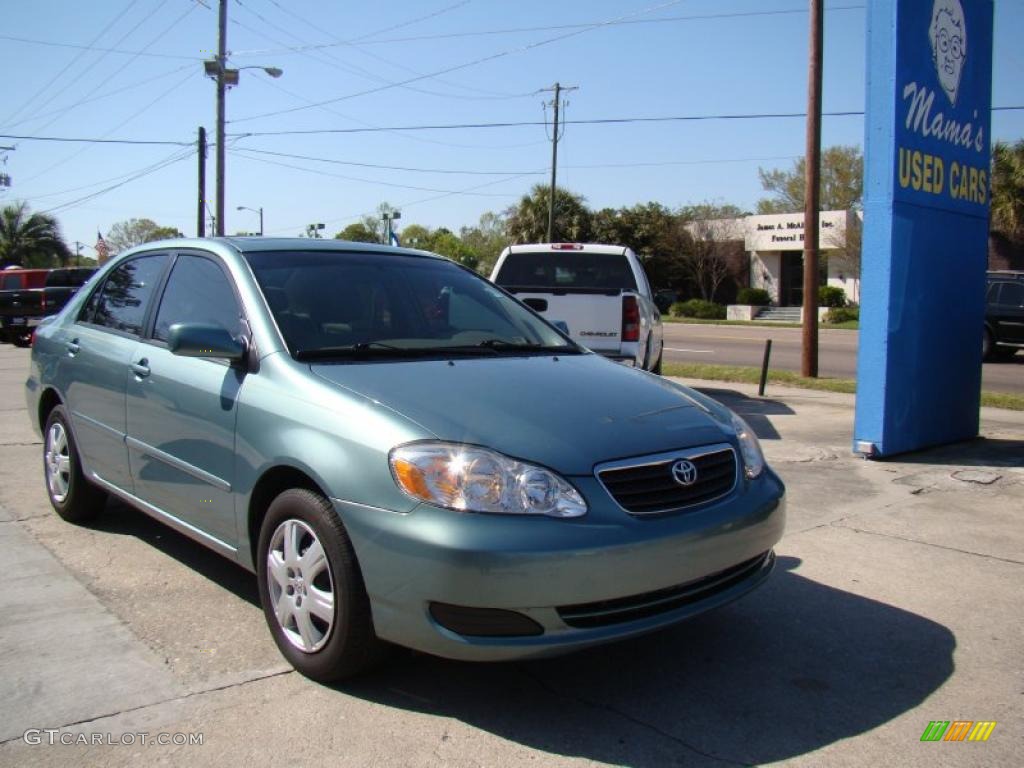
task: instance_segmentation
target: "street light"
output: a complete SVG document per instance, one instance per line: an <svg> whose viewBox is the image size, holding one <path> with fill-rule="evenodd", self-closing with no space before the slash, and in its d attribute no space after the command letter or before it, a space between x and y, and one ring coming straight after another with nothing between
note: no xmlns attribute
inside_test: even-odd
<svg viewBox="0 0 1024 768"><path fill-rule="evenodd" d="M401 218L401 211L393 210L383 212L381 217L385 224L386 231L385 240L385 244L390 245L392 242L393 228L393 221Z"/></svg>
<svg viewBox="0 0 1024 768"><path fill-rule="evenodd" d="M259 214L259 236L263 237L264 233L263 212L262 206L257 209L245 206L237 206L236 210L240 211L242 210L246 210Z"/></svg>
<svg viewBox="0 0 1024 768"><path fill-rule="evenodd" d="M225 98L227 88L238 84L239 73L240 69L262 69L269 77L278 78L283 74L283 70L277 67L252 65L233 69L227 67L226 31L227 25L227 0L220 0L219 9L219 21L218 52L216 57L204 61L204 72L216 80L217 86L216 163L216 236L224 236L225 208Z"/></svg>

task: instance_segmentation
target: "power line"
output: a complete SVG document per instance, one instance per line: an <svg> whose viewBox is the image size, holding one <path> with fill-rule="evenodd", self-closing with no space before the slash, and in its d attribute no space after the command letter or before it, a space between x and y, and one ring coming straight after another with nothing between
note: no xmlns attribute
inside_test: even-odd
<svg viewBox="0 0 1024 768"><path fill-rule="evenodd" d="M42 40L4 35L0 35L0 40L5 40L35 45L76 49L88 51L159 58L197 61L201 61L203 57L174 54L166 54L111 48L103 48L94 46Z"/></svg>
<svg viewBox="0 0 1024 768"><path fill-rule="evenodd" d="M159 93L155 98L110 129L102 138L106 138L151 108L156 104L169 96L186 83L196 77L199 73L188 73L184 78L170 88ZM23 182L27 184L33 180L69 162L88 150L91 147L87 144L75 152L57 161Z"/></svg>
<svg viewBox="0 0 1024 768"><path fill-rule="evenodd" d="M318 129L283 131L247 132L228 135L233 139L268 136L398 131L464 129L479 129L546 125L545 121L526 121L520 122L424 125L335 129ZM768 119L806 117L805 113L774 113L754 114L708 115L586 119L563 121L575 124L616 124L636 122L650 122L688 120ZM86 137L42 136L11 134L0 134L0 138L20 141L75 142L103 144L192 146L194 141L93 138ZM862 116L864 111L840 111L836 112L823 112L823 116ZM1024 105L992 107L992 112L1024 111ZM630 162L626 167L636 165Z"/></svg>
<svg viewBox="0 0 1024 768"><path fill-rule="evenodd" d="M151 140L119 139L68 137L42 136L0 134L0 138L4 138L25 141L61 142L78 143L107 144L142 145L165 145L190 146L195 142L189 141Z"/></svg>
<svg viewBox="0 0 1024 768"><path fill-rule="evenodd" d="M312 44L301 47L290 47L279 49L257 49L232 52L237 56L298 53L304 50L314 50L342 45L371 45L428 41L446 39L579 29L590 27L592 23L509 28L502 29L444 33L396 38L372 39L359 38L341 43ZM808 14L808 9L780 9L776 10L662 17L651 19L629 19L607 22L602 26L618 26L642 24L656 24L734 18ZM862 10L866 7L862 4L827 8L825 12L855 10Z"/></svg>
<svg viewBox="0 0 1024 768"><path fill-rule="evenodd" d="M48 98L52 100L59 97L105 59L108 54L103 53L79 71L62 87ZM122 35L115 45L118 45L125 40L158 13L163 4L158 2L149 13L136 23L129 31ZM104 84L102 82L86 95L86 99L90 96ZM60 118L59 116L53 118L40 129L44 129ZM31 118L38 114L38 108L35 113L28 116Z"/></svg>
<svg viewBox="0 0 1024 768"><path fill-rule="evenodd" d="M296 135L367 133L394 131L485 129L546 126L546 121L513 121L480 123L434 124L403 126L314 129L303 129L276 131L260 131L230 134L239 137L250 137ZM672 116L576 119L561 121L565 124L588 125L696 121L774 119L805 118L806 112L793 112L791 113L750 113ZM826 112L822 114L832 117L857 116L864 114L863 110Z"/></svg>
<svg viewBox="0 0 1024 768"><path fill-rule="evenodd" d="M239 151L271 156L367 168L418 173L464 175L483 175L488 176L530 174L542 173L545 169L539 169L527 171L503 170L492 171L482 170L423 168L377 164L287 153L249 148L238 148Z"/></svg>
<svg viewBox="0 0 1024 768"><path fill-rule="evenodd" d="M188 64L169 71L138 81L90 98L82 99L72 104L63 106L46 113L38 114L31 118L26 118L7 124L10 128L24 123L58 114L62 114L84 104L98 101L171 76L187 69L192 69L195 64Z"/></svg>
<svg viewBox="0 0 1024 768"><path fill-rule="evenodd" d="M441 189L389 182L333 173L319 169L310 168L248 155L244 149L231 150L232 154L249 160L319 175L392 188L446 194L462 194L457 190ZM509 195L481 193L465 193L486 197L506 197ZM516 174L516 176L540 174L545 171Z"/></svg>
<svg viewBox="0 0 1024 768"><path fill-rule="evenodd" d="M237 119L231 122L241 122L300 111L315 106L330 104L349 99L380 92L401 85L407 85L424 79L436 77L502 58L513 54L527 51L588 32L608 25L616 21L650 13L680 4L684 0L669 0L658 5L649 7L608 21L595 23L554 37L499 52L423 75L410 78L391 85L386 85L317 102L308 106L297 107L254 115Z"/></svg>
<svg viewBox="0 0 1024 768"><path fill-rule="evenodd" d="M166 159L124 180L103 189L77 199L63 203L41 212L48 214L65 211L89 201L132 182L138 179L156 172L164 168L188 158L192 155L193 149L176 152Z"/></svg>

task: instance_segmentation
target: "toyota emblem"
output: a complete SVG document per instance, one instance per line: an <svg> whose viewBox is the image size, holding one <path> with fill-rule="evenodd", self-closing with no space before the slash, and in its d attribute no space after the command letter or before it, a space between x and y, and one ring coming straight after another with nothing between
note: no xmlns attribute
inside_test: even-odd
<svg viewBox="0 0 1024 768"><path fill-rule="evenodd" d="M674 479L679 485L687 487L692 485L696 482L698 475L698 471L694 463L686 459L682 459L674 463L671 470Z"/></svg>

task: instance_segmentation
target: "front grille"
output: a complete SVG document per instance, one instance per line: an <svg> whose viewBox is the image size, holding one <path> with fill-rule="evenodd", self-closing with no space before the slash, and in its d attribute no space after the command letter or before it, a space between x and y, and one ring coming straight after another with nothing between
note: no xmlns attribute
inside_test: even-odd
<svg viewBox="0 0 1024 768"><path fill-rule="evenodd" d="M769 551L734 566L698 580L638 595L583 604L558 607L557 611L561 619L570 627L583 629L607 626L651 617L708 599L746 580L756 574L774 554Z"/></svg>
<svg viewBox="0 0 1024 768"><path fill-rule="evenodd" d="M720 445L703 449L683 451L675 454L669 454L641 463L620 462L598 468L598 477L610 494L621 507L632 514L641 515L678 510L712 501L730 492L736 483L737 465L735 453L730 445ZM688 459L697 469L697 480L688 486L681 485L673 476L672 467L681 459Z"/></svg>

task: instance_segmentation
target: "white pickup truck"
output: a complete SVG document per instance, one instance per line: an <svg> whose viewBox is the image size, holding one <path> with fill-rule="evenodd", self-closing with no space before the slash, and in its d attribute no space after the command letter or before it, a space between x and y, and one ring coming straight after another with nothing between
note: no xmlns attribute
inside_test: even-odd
<svg viewBox="0 0 1024 768"><path fill-rule="evenodd" d="M635 253L625 246L570 243L544 243L510 246L503 251L496 263L490 279L553 323L564 323L574 341L610 359L657 373L661 372L663 341L662 321L643 267Z"/></svg>

